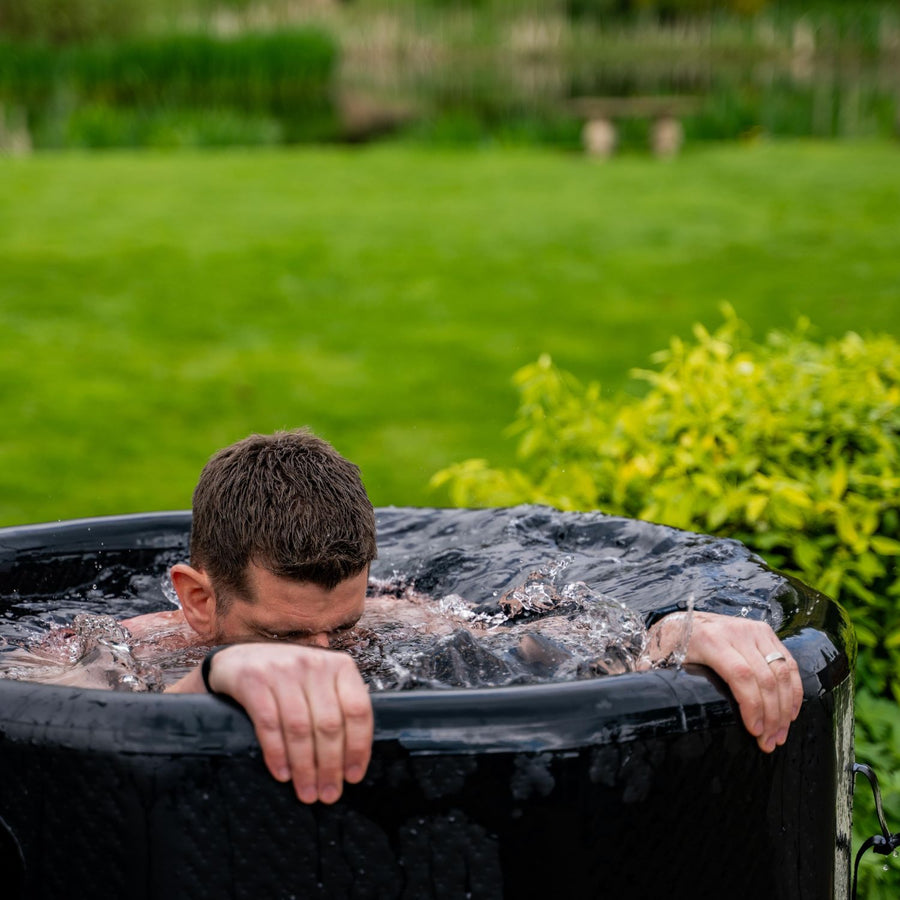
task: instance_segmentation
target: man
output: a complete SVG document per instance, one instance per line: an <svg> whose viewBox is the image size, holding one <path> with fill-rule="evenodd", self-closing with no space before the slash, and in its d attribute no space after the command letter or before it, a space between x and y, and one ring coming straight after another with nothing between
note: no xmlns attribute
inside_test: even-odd
<svg viewBox="0 0 900 900"><path fill-rule="evenodd" d="M363 614L369 565L376 554L374 513L356 468L325 442L303 430L251 436L217 453L204 468L194 494L190 563L173 566L171 573L185 619L200 643L229 645L211 652L204 664L167 689L177 693L212 691L230 696L245 708L255 727L267 767L276 779L292 783L300 801L333 803L340 797L344 782L357 783L363 778L372 752L373 718L368 690L350 656L328 650L331 639L354 625ZM695 613L685 661L709 666L727 682L739 705L743 722L765 753L783 744L803 698L797 665L768 624L709 613ZM678 622L670 615L651 628L652 653L665 657L677 640Z"/></svg>
<svg viewBox="0 0 900 900"><path fill-rule="evenodd" d="M332 803L340 797L344 781L355 783L363 779L371 752L373 717L367 688L349 655L327 651L331 637L354 626L363 613L370 562L376 557L374 512L357 469L325 442L302 430L268 436L253 435L217 453L204 468L194 493L190 565L178 564L170 571L186 622L205 644L235 644L208 657L207 685L214 691L230 695L244 707L253 721L267 767L278 781L292 781L300 801ZM172 692L198 692L206 690L199 668L168 689Z"/></svg>

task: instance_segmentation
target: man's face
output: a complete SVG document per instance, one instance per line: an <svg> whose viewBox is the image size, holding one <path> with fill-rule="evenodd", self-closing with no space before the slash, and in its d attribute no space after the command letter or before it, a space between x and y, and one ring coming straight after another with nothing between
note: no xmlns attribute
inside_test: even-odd
<svg viewBox="0 0 900 900"><path fill-rule="evenodd" d="M234 599L224 615L216 615L215 642L223 644L252 640L281 640L304 644L328 647L331 639L352 628L363 614L368 577L367 569L328 590L308 582L299 582L276 575L252 563L248 569L248 586L252 600Z"/></svg>

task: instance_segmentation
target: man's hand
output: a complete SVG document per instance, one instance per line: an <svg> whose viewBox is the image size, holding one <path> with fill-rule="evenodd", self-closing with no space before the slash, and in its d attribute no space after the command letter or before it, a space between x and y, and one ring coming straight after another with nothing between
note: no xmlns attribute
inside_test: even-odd
<svg viewBox="0 0 900 900"><path fill-rule="evenodd" d="M768 624L754 620L703 612L695 612L685 662L703 664L712 669L726 682L738 703L744 725L756 739L761 749L768 753L785 742L790 724L797 718L803 698L803 690L796 662ZM660 619L651 629L651 643L666 654L681 627L677 620L681 613ZM782 653L784 658L766 662L766 657L774 653Z"/></svg>
<svg viewBox="0 0 900 900"><path fill-rule="evenodd" d="M253 722L268 770L280 782L292 781L298 798L305 803L334 803L341 795L344 781L355 784L362 780L370 759L373 734L373 714L368 690L353 660L345 654L315 647L288 644L246 643L228 647L214 655L208 681L215 692L229 695L244 707ZM195 671L170 689L179 692L203 690L202 681L198 687L199 673Z"/></svg>

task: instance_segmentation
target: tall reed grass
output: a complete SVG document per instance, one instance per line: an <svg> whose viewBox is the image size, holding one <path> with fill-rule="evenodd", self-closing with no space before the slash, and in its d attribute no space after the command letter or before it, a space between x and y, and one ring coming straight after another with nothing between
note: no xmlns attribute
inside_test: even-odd
<svg viewBox="0 0 900 900"><path fill-rule="evenodd" d="M149 133L138 124L154 120L231 122L219 135L235 143L275 142L320 139L332 136L336 125L332 86L337 59L336 42L322 29L309 28L263 34L243 34L225 38L202 34L131 38L121 41L98 41L58 48L45 43L7 43L0 45L0 101L10 108L23 108L37 146L93 145L82 126L86 119L105 118L107 126L99 146L145 144L140 135Z"/></svg>

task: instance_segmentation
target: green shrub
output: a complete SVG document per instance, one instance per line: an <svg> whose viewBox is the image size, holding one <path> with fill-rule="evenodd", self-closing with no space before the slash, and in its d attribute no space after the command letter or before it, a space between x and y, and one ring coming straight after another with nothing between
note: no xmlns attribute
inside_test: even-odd
<svg viewBox="0 0 900 900"><path fill-rule="evenodd" d="M701 111L684 119L686 137L690 140L731 139L757 133L772 135L799 137L810 135L826 138L872 136L891 138L896 130L896 114L894 98L877 84L858 84L855 91L837 82L829 84L823 81L810 86L792 83L788 78L780 77L765 86L723 79L705 96Z"/></svg>
<svg viewBox="0 0 900 900"><path fill-rule="evenodd" d="M737 538L758 550L771 562L841 601L854 617L860 644L867 650L861 680L875 695L900 697L900 583L898 528L900 524L900 343L888 337L865 340L854 333L822 345L809 340L803 323L794 334L772 333L762 345L751 342L731 310L715 335L697 325L693 345L674 338L669 349L654 356L661 368L634 373L651 386L644 398L604 403L597 383L583 386L544 357L515 375L522 399L513 430L519 434L519 469L491 470L483 460L469 460L437 474L435 484L449 484L454 503L544 502L568 509L598 509Z"/></svg>
<svg viewBox="0 0 900 900"><path fill-rule="evenodd" d="M841 602L853 618L860 647L858 667L858 758L874 763L889 783L887 814L894 828L900 828L900 713L900 565L900 342L890 337L863 338L853 333L820 344L809 339L809 323L801 322L793 333L771 332L763 343L754 343L729 308L724 325L712 335L698 324L693 343L674 338L668 349L654 356L658 368L634 373L650 386L644 397L604 402L598 383L582 384L544 357L515 374L521 400L512 432L519 435L519 467L505 470L490 468L485 460L470 459L437 473L432 484L448 488L454 505L504 505L535 501L567 509L596 509L742 540L776 567L795 575ZM877 826L860 788L861 803L855 820L858 837L876 833ZM867 866L866 879L872 884L881 867Z"/></svg>
<svg viewBox="0 0 900 900"><path fill-rule="evenodd" d="M128 106L193 106L205 104L287 112L291 108L321 101L329 92L337 55L334 41L318 28L268 34L246 34L226 39L205 35L172 35L110 43L97 43L73 49L68 53L68 74L80 96L90 100Z"/></svg>
<svg viewBox="0 0 900 900"><path fill-rule="evenodd" d="M0 43L0 102L25 107L37 146L133 146L156 142L140 138L147 122L170 118L190 119L196 124L205 113L215 120L211 140L176 140L174 144L244 142L244 132L251 133L249 143L269 142L274 129L259 123L274 121L281 140L288 142L333 137L337 127L331 84L337 61L337 46L328 33L310 28L267 34L245 34L225 40L206 35L176 35L136 38L116 42L96 41L55 50L41 43Z"/></svg>
<svg viewBox="0 0 900 900"><path fill-rule="evenodd" d="M477 112L451 111L431 116L405 129L405 133L410 139L438 145L472 145L476 144L523 145L543 145L576 152L581 151L581 120L562 115L544 116L511 113L494 121L485 120Z"/></svg>
<svg viewBox="0 0 900 900"><path fill-rule="evenodd" d="M77 108L66 123L63 143L66 147L92 149L131 147L147 147L166 148L276 145L282 142L282 131L278 122L273 119L225 110L202 110L180 109L150 112L97 105Z"/></svg>
<svg viewBox="0 0 900 900"><path fill-rule="evenodd" d="M34 43L17 44L0 42L0 99L8 103L21 104L34 111L51 102L61 77L61 52L46 44Z"/></svg>

